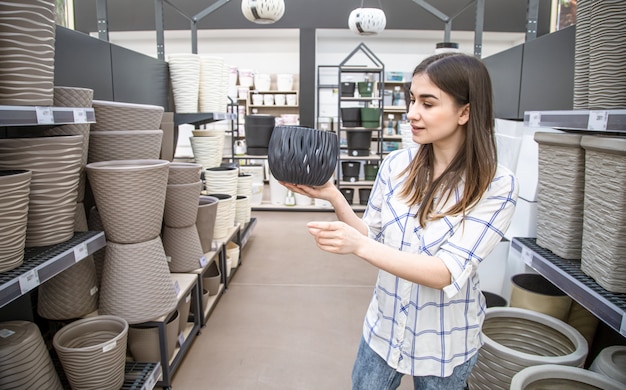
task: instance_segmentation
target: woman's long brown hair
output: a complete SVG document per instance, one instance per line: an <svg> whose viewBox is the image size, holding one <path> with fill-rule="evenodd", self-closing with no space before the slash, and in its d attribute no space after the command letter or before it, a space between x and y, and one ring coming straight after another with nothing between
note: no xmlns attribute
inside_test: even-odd
<svg viewBox="0 0 626 390"><path fill-rule="evenodd" d="M464 144L450 164L440 176L433 180L434 172L434 153L432 144L420 145L416 157L399 175L407 174L407 178L400 192L400 196L406 199L409 205L421 205L417 216L422 227L430 220L434 220L449 215L464 214L478 202L492 181L497 167L497 155L495 143L492 92L491 82L487 69L479 59L468 55L455 53L446 53L428 57L414 69L413 75L425 74L441 90L451 96L459 107L469 103L470 112L469 121L463 126L466 132ZM435 213L435 197L439 192L450 198L458 184L464 180L463 194L458 202L440 213Z"/></svg>

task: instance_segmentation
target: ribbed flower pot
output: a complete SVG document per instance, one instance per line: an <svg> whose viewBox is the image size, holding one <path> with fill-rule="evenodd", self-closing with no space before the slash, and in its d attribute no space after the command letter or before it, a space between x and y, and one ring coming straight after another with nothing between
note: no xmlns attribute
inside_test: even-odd
<svg viewBox="0 0 626 390"><path fill-rule="evenodd" d="M27 224L28 209L32 172L23 170L10 170L8 171L0 171L0 214L3 218L0 218L0 272L8 271L18 267L23 263Z"/></svg>
<svg viewBox="0 0 626 390"><path fill-rule="evenodd" d="M237 195L235 202L235 224L238 224L242 226L250 222L251 216L251 212L250 197L247 196Z"/></svg>
<svg viewBox="0 0 626 390"><path fill-rule="evenodd" d="M99 313L119 316L123 318L130 324L136 324L150 321L172 312L176 308L177 302L176 293L161 238L157 237L151 240L136 244L120 244L108 241L101 283Z"/></svg>
<svg viewBox="0 0 626 390"><path fill-rule="evenodd" d="M220 166L222 160L224 145L224 136L214 136L196 136L190 137L190 142L195 162L201 165L205 169Z"/></svg>
<svg viewBox="0 0 626 390"><path fill-rule="evenodd" d="M0 323L0 329L4 329L5 337L0 337L0 389L39 389L62 390L63 388L49 354L48 349L37 325L27 321L10 321Z"/></svg>
<svg viewBox="0 0 626 390"><path fill-rule="evenodd" d="M218 199L218 203L216 215L216 221L214 227L214 239L221 239L227 236L230 228L234 227L234 220L236 208L235 207L235 197L228 194L210 194L208 195Z"/></svg>
<svg viewBox="0 0 626 390"><path fill-rule="evenodd" d="M134 360L140 362L161 362L161 356L158 326L132 326L129 328L128 343L128 348ZM165 336L168 361L173 357L176 346L180 320L179 312L177 310L166 324L165 330L166 334Z"/></svg>
<svg viewBox="0 0 626 390"><path fill-rule="evenodd" d="M164 222L166 226L176 228L188 227L194 225L196 221L198 208L198 198L202 190L202 181L199 180L194 183L182 184L167 184L164 214Z"/></svg>
<svg viewBox="0 0 626 390"><path fill-rule="evenodd" d="M163 116L164 108L160 106L121 102L97 100L93 100L92 104L97 122L91 124L91 131L95 131L118 130L122 129L129 130L150 130L159 129Z"/></svg>
<svg viewBox="0 0 626 390"><path fill-rule="evenodd" d="M34 247L54 245L70 239L74 234L74 222L82 155L83 139L81 135L68 136L41 137L27 138L12 138L0 139L0 169L15 169L32 171L25 247Z"/></svg>
<svg viewBox="0 0 626 390"><path fill-rule="evenodd" d="M105 131L91 131L89 141L89 152L88 163L95 162L117 160L130 160L135 159L140 160L159 159L160 155L163 135L163 130L109 130Z"/></svg>
<svg viewBox="0 0 626 390"><path fill-rule="evenodd" d="M167 60L169 67L169 71L175 108L175 111L179 113L194 113L198 112L200 82L200 58L197 54L189 53L174 53L169 55Z"/></svg>
<svg viewBox="0 0 626 390"><path fill-rule="evenodd" d="M0 15L0 55L3 59L3 63L0 69L0 105L52 106L53 101L55 39L55 0L22 0L20 1L6 1L2 3L2 11Z"/></svg>
<svg viewBox="0 0 626 390"><path fill-rule="evenodd" d="M163 160L119 160L91 163L86 166L87 173L107 239L113 242L130 244L145 242L159 236L161 229L163 218L166 193L169 161Z"/></svg>
<svg viewBox="0 0 626 390"><path fill-rule="evenodd" d="M197 214L196 225L202 248L203 253L207 253L212 250L212 246L214 234L214 230L216 221L218 203L219 199L215 197L202 195L199 197Z"/></svg>
<svg viewBox="0 0 626 390"><path fill-rule="evenodd" d="M205 186L207 193L217 193L228 194L232 196L237 196L238 180L238 169L235 167L214 167L204 170Z"/></svg>
<svg viewBox="0 0 626 390"><path fill-rule="evenodd" d="M122 318L104 315L77 320L63 327L54 335L53 344L72 389L90 389L117 390L123 385L125 368L127 339L129 327L127 322Z"/></svg>
<svg viewBox="0 0 626 390"><path fill-rule="evenodd" d="M269 144L268 164L272 174L277 180L289 183L316 186L324 184L329 180L335 170L338 153L337 135L332 132L297 126L276 126Z"/></svg>
<svg viewBox="0 0 626 390"><path fill-rule="evenodd" d="M69 320L82 317L97 310L98 308L98 283L96 269L93 257L89 256L62 272L41 285L38 290L37 312L41 317L52 320Z"/></svg>
<svg viewBox="0 0 626 390"><path fill-rule="evenodd" d="M525 309L505 307L494 307L486 309L486 316L483 325L483 336L484 344L479 351L478 360L469 377L468 383L470 388L474 390L508 390L513 376L527 367L545 364L555 364L576 367L583 367L588 351L588 344L582 335L572 327L565 323L548 315Z"/></svg>
<svg viewBox="0 0 626 390"><path fill-rule="evenodd" d="M194 183L201 179L202 165L195 163L171 162L169 166L168 184L183 184Z"/></svg>
<svg viewBox="0 0 626 390"><path fill-rule="evenodd" d="M241 173L241 169L238 176L237 187L237 191L236 195L245 196L251 197L252 193L253 175L249 174Z"/></svg>
<svg viewBox="0 0 626 390"><path fill-rule="evenodd" d="M511 383L510 390L562 390L566 389L591 390L597 389L608 390L623 390L625 385L611 378L583 368L566 366L551 364L545 364L525 368L516 374L514 376Z"/></svg>
<svg viewBox="0 0 626 390"><path fill-rule="evenodd" d="M166 255L171 258L168 264L171 272L178 273L184 273L193 271L197 269L201 268L201 259L204 255L196 226L195 224L190 226L177 228L166 226L163 229L163 244Z"/></svg>
<svg viewBox="0 0 626 390"><path fill-rule="evenodd" d="M511 279L512 283L510 301L510 306L531 310L552 316L562 321L567 321L569 314L572 301L570 297L540 274L528 273L514 275Z"/></svg>

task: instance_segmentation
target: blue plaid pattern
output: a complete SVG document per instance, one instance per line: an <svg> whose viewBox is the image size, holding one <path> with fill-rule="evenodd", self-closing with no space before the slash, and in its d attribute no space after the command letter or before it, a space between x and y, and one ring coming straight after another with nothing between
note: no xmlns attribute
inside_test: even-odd
<svg viewBox="0 0 626 390"><path fill-rule="evenodd" d="M402 279L383 271L379 272L376 286L363 326L364 340L392 367L404 374L415 376L433 375L443 377L451 375L454 367L464 363L477 353L483 342L481 332L485 311L485 300L481 293L477 270L480 263L501 240L512 219L518 195L518 183L513 173L500 165L488 189L479 202L464 218L460 215L449 216L427 224L426 228L420 227L416 218L418 206L408 207L397 195L406 177L397 176L413 159L417 148L394 151L382 162L363 219L369 227L369 237L401 251L438 257L443 260L452 275L450 284L441 290L425 287ZM437 205L437 210L444 210L458 200L463 190L462 182L449 203Z"/></svg>

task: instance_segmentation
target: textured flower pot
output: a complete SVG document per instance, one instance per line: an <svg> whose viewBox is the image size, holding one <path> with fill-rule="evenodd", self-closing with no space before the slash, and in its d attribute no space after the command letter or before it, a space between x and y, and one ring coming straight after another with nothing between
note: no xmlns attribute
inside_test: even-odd
<svg viewBox="0 0 626 390"><path fill-rule="evenodd" d="M127 339L129 327L127 322L120 317L104 315L87 318L75 321L63 327L54 335L53 344L72 388L79 389L106 389L114 390L118 389L123 385L125 368Z"/></svg>
<svg viewBox="0 0 626 390"><path fill-rule="evenodd" d="M195 162L201 165L205 169L220 166L222 160L224 145L224 136L194 136L189 138Z"/></svg>
<svg viewBox="0 0 626 390"><path fill-rule="evenodd" d="M201 179L202 165L195 163L173 162L169 166L168 184L181 184L194 183Z"/></svg>
<svg viewBox="0 0 626 390"><path fill-rule="evenodd" d="M235 224L242 226L250 222L251 216L251 212L250 197L248 196L237 195L235 202Z"/></svg>
<svg viewBox="0 0 626 390"><path fill-rule="evenodd" d="M160 106L120 102L97 100L93 100L92 105L95 114L96 122L91 124L91 131L95 131L118 130L122 129L129 130L150 130L159 129L163 116L164 108Z"/></svg>
<svg viewBox="0 0 626 390"><path fill-rule="evenodd" d="M161 356L158 326L130 326L128 334L128 348L134 360L140 362L161 362ZM178 311L176 311L166 324L165 329L165 340L167 351L168 361L173 357L176 347L180 318Z"/></svg>
<svg viewBox="0 0 626 390"><path fill-rule="evenodd" d="M97 310L98 308L98 283L96 269L93 257L89 256L57 275L40 285L38 292L37 311L41 317L52 320L69 320L82 317Z"/></svg>
<svg viewBox="0 0 626 390"><path fill-rule="evenodd" d="M23 263L27 224L28 209L32 172L23 170L11 170L9 171L0 171L0 214L3 218L0 218L0 272L8 271L18 267Z"/></svg>
<svg viewBox="0 0 626 390"><path fill-rule="evenodd" d="M117 243L139 243L151 240L160 235L163 218L166 193L169 161L163 160L119 160L91 163L86 166L87 173L107 239Z"/></svg>
<svg viewBox="0 0 626 390"><path fill-rule="evenodd" d="M202 248L203 253L207 253L212 250L212 246L217 213L218 202L218 198L209 196L202 195L199 197L197 214L196 225Z"/></svg>
<svg viewBox="0 0 626 390"><path fill-rule="evenodd" d="M88 163L94 162L117 160L142 160L159 159L160 155L163 135L163 130L109 130L105 131L91 131L89 141L89 150Z"/></svg>
<svg viewBox="0 0 626 390"><path fill-rule="evenodd" d="M198 180L198 182L186 184L167 184L164 214L164 219L165 225L170 227L179 228L195 225L198 208L198 198L202 190L202 181Z"/></svg>
<svg viewBox="0 0 626 390"><path fill-rule="evenodd" d="M198 112L200 81L200 58L197 54L189 53L174 53L169 55L167 60L169 67L170 78L175 107L175 111L179 113L194 113Z"/></svg>
<svg viewBox="0 0 626 390"><path fill-rule="evenodd" d="M216 221L214 227L214 239L221 239L227 236L230 228L234 227L234 221L236 209L235 206L235 197L228 194L210 194L208 195L218 199L218 203L216 215Z"/></svg>
<svg viewBox="0 0 626 390"><path fill-rule="evenodd" d="M237 183L237 190L236 195L245 196L250 197L252 194L253 174L247 174L239 173Z"/></svg>
<svg viewBox="0 0 626 390"><path fill-rule="evenodd" d="M177 302L176 293L161 239L161 237L137 244L119 244L108 241L102 276L99 305L99 313L121 316L130 324L136 324L150 321L172 312L176 308Z"/></svg>
<svg viewBox="0 0 626 390"><path fill-rule="evenodd" d="M566 389L591 390L595 389L610 390L623 390L625 385L611 378L583 368L563 366L552 364L544 364L525 368L516 374L514 376L511 383L510 390L562 390Z"/></svg>
<svg viewBox="0 0 626 390"><path fill-rule="evenodd" d="M75 214L82 155L83 139L82 135L66 136L0 139L0 169L15 169L32 171L25 247L34 247L54 245L70 239L74 234L74 226Z"/></svg>
<svg viewBox="0 0 626 390"><path fill-rule="evenodd" d="M588 344L582 335L572 327L565 323L548 315L525 309L505 307L507 308L494 307L486 309L486 316L483 325L483 336L484 344L479 351L478 360L469 377L468 383L470 388L474 390L493 390L497 389L508 390L513 376L524 368L544 364L555 364L576 367L583 367L588 351Z"/></svg>
<svg viewBox="0 0 626 390"><path fill-rule="evenodd" d="M39 389L62 390L63 388L49 354L48 349L37 325L27 321L9 321L0 323L0 328L13 333L0 338L0 389Z"/></svg>
<svg viewBox="0 0 626 390"><path fill-rule="evenodd" d="M515 307L532 310L549 315L563 321L567 321L572 300L569 296L541 275L531 273L515 274L511 279L512 283L510 301L510 306Z"/></svg>
<svg viewBox="0 0 626 390"><path fill-rule="evenodd" d="M329 180L335 170L338 153L337 135L332 132L297 126L277 126L272 135L269 145L268 164L273 176L278 180L289 183L317 186L324 184Z"/></svg>
<svg viewBox="0 0 626 390"><path fill-rule="evenodd" d="M49 0L22 0L2 2L2 11L0 15L0 55L3 59L3 64L0 68L0 105L52 106L53 101L55 39L55 1Z"/></svg>
<svg viewBox="0 0 626 390"><path fill-rule="evenodd" d="M232 196L237 196L238 178L238 169L235 167L223 167L215 167L209 168L204 171L205 184L205 188L208 193L217 193L228 194Z"/></svg>
<svg viewBox="0 0 626 390"><path fill-rule="evenodd" d="M200 260L204 255L196 226L195 224L190 226L177 228L166 226L163 229L163 244L166 255L172 259L168 262L170 272L179 273L184 273L193 271L202 267Z"/></svg>

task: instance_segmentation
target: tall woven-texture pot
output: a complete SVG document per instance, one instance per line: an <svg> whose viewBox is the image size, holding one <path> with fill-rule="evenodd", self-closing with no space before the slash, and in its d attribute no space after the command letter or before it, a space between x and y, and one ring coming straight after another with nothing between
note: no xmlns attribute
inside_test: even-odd
<svg viewBox="0 0 626 390"><path fill-rule="evenodd" d="M577 330L565 323L548 315L525 309L505 307L493 307L487 309L483 329L483 337L484 343L479 351L478 360L469 377L468 384L472 390L509 390L513 376L528 367L546 364L555 364L574 367L583 367L588 351L588 345L585 339Z"/></svg>
<svg viewBox="0 0 626 390"><path fill-rule="evenodd" d="M53 345L58 355L70 385L73 389L112 390L120 389L124 382L127 340L129 325L123 318L103 315L78 320L64 326L53 336Z"/></svg>
<svg viewBox="0 0 626 390"><path fill-rule="evenodd" d="M52 106L53 100L55 37L55 13L56 9L54 0L9 0L2 2L2 12L0 12L0 56L2 63L0 70L0 105Z"/></svg>
<svg viewBox="0 0 626 390"><path fill-rule="evenodd" d="M0 171L0 215L3 215L0 219L0 272L8 271L18 267L23 263L27 224L28 209L32 171L16 170Z"/></svg>
<svg viewBox="0 0 626 390"><path fill-rule="evenodd" d="M120 244L108 241L102 275L99 308L99 314L114 315L124 318L129 324L137 324L150 321L172 312L177 306L176 293L162 242L160 237L136 244Z"/></svg>
<svg viewBox="0 0 626 390"><path fill-rule="evenodd" d="M235 205L235 197L228 194L207 194L210 196L218 199L215 223L213 232L214 234L214 239L221 239L227 236L230 228L234 227L235 214L236 210Z"/></svg>
<svg viewBox="0 0 626 390"><path fill-rule="evenodd" d="M169 55L167 60L169 67L170 79L176 112L181 113L194 113L198 112L198 108L200 81L200 58L197 54L187 53L174 53Z"/></svg>
<svg viewBox="0 0 626 390"><path fill-rule="evenodd" d="M574 82L573 109L586 110L589 106L589 73L590 59L591 21L592 3L596 0L577 0L576 7L576 26L575 39Z"/></svg>
<svg viewBox="0 0 626 390"><path fill-rule="evenodd" d="M91 163L86 166L87 173L107 239L112 242L129 244L147 241L158 237L161 231L166 193L169 160L116 160Z"/></svg>
<svg viewBox="0 0 626 390"><path fill-rule="evenodd" d="M77 199L77 202L83 202L85 194L86 176L84 171L84 167L87 163L89 144L89 134L90 124L86 123L79 123L75 124L70 124L52 127L41 131L43 135L83 135L83 144L80 175ZM54 106L59 107L91 108L93 99L93 90L86 88L68 87L54 86Z"/></svg>
<svg viewBox="0 0 626 390"><path fill-rule="evenodd" d="M234 197L237 195L238 183L238 168L234 167L214 167L206 169L204 172L205 184L205 190L209 193L217 193L228 194Z"/></svg>
<svg viewBox="0 0 626 390"><path fill-rule="evenodd" d="M70 136L59 136L24 138L12 138L0 139L0 169L16 169L32 171L25 247L36 247L58 244L71 238L74 234L74 225L77 195L82 157L83 138L80 134Z"/></svg>
<svg viewBox="0 0 626 390"><path fill-rule="evenodd" d="M197 217L198 205L198 201L202 188L202 181L198 180L196 182L181 184L167 184L166 191L166 197L164 213L164 222L166 226L174 228L180 228L194 225Z"/></svg>
<svg viewBox="0 0 626 390"><path fill-rule="evenodd" d="M46 345L37 325L27 321L10 321L0 323L0 330L4 336L0 338L0 389L40 389L63 390L62 386L51 359Z"/></svg>

